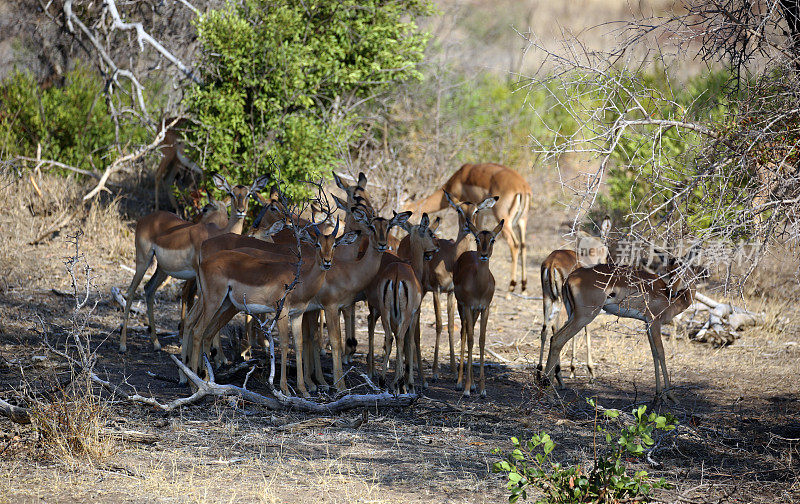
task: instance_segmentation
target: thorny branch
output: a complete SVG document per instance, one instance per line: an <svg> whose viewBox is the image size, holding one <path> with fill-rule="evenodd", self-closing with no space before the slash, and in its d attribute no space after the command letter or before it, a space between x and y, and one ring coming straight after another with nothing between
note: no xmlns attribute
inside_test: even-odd
<svg viewBox="0 0 800 504"><path fill-rule="evenodd" d="M772 0L758 4L736 0L683 1L683 11L658 17L641 15L632 21L593 29L606 29L618 44L607 51L589 49L578 36L565 35L562 50L551 50L532 33L517 33L527 41L526 53L538 52L545 63L536 75L520 78L520 89L544 89L574 128L563 128L564 120L550 127L543 118L548 138L533 138L534 150L559 166L567 154L595 161L575 180L561 172L562 185L572 193L574 217L571 234L575 234L588 216L603 217L596 205L611 172L617 181L627 177L632 183L629 195L614 194L616 208L621 209L626 231L643 240L642 245L651 248L679 242L719 242L733 249L746 239L756 251L748 271L736 279L727 274L724 286L740 287L771 242L798 243L800 216L795 202L800 201L800 85L798 77L800 56L800 10L793 1ZM723 62L734 71L721 89L693 95L675 83L672 69L687 56ZM653 65L666 70L654 73Z"/></svg>

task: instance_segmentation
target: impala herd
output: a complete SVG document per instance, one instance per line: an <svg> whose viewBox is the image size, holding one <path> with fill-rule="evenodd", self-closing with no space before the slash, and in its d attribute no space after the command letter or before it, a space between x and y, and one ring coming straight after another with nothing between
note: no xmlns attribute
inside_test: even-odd
<svg viewBox="0 0 800 504"><path fill-rule="evenodd" d="M350 363L356 348L355 303L365 300L368 308L367 374L372 379L378 372L382 382L393 391L414 392L417 386L427 387L421 355L420 336L420 305L427 292L433 296L436 330L432 377L438 379L439 345L443 329L439 294L446 293L450 372L457 373L456 388L466 396L475 391L485 396L484 354L489 313L495 290L495 279L489 266L497 236L502 236L510 248L512 265L509 293L516 289L518 268L521 292L526 289L526 225L533 190L517 172L497 164L463 165L439 190L390 217L382 217L369 200L363 173L351 186L333 174L345 197L332 196L343 215L341 219L317 208L310 221L293 214L275 188L268 199L260 195L270 181L262 176L250 185L231 186L220 174L212 177L213 184L228 195L227 201L210 200L194 224L166 211L157 211L138 220L135 233L136 271L127 293L119 351L127 350L128 317L135 291L155 257L157 269L144 287L152 346L160 350L153 314L155 292L168 276L187 281L182 292L180 331L183 363L203 378L206 374L201 359L204 354L212 356L216 366L227 362L217 334L237 314L276 319L281 351L280 390L290 394L287 372L290 333L294 343L296 366L296 393L305 397L327 385L319 356L326 342L321 329L326 326L333 361L333 385L339 392L345 389L343 366ZM603 221L601 236L578 244L578 250L555 250L541 265L544 318L537 378L549 383L554 377L562 388L560 353L563 346L602 311L645 322L655 368L656 398L672 397L661 338L661 326L690 305L695 293L687 284L680 260L670 261L659 274L609 262L607 244L611 221ZM431 219L428 214L450 207L458 214L459 228L454 240L436 237L441 218ZM378 317L383 325L384 341L380 372L375 369L374 335ZM242 235L251 197L260 201L263 207L248 235ZM477 352L480 360L479 379L473 379L473 350L476 324L480 318ZM461 320L459 360L455 356L454 325L455 307ZM482 212L490 209L498 222L492 229L481 228ZM386 380L393 345L396 357L392 382ZM561 305L565 306L569 320L556 331ZM542 367L548 328L552 334L546 366ZM594 376L589 335L586 330L589 374ZM264 338L248 334L244 356L257 338L263 346ZM401 240L391 233L398 228L406 233ZM345 330L342 336L340 312L344 314Z"/></svg>

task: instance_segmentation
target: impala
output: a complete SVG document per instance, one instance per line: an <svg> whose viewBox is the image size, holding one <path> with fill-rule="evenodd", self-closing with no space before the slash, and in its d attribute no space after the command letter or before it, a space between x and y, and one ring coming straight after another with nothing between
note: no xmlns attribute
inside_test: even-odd
<svg viewBox="0 0 800 504"><path fill-rule="evenodd" d="M359 254L360 244L338 250L332 268L327 274L322 286L309 303L309 309L324 310L328 330L328 334L332 350L334 386L340 391L344 389L342 365L342 345L339 312L342 308L352 306L356 295L366 288L380 270L382 256L388 248L387 240L392 227L405 224L412 212L397 213L390 219L368 216L364 207L357 206L350 209L357 230L367 237L367 246L363 254ZM319 351L311 352L317 381L324 385L319 358ZM310 336L317 333L312 322L309 328ZM316 321L315 314L308 313ZM313 341L309 338L309 350Z"/></svg>
<svg viewBox="0 0 800 504"><path fill-rule="evenodd" d="M537 366L538 371L542 369L547 330L554 334L559 326L559 321L562 303L561 293L564 282L571 272L580 267L589 267L608 261L609 253L607 242L611 226L611 220L607 215L601 225L601 234L599 239L592 237L579 237L576 246L578 252L564 249L554 250L541 264L541 279L543 306L543 324L540 337L541 341L539 362ZM594 379L594 367L591 355L591 339L587 325L584 329L586 338L587 354L587 366L590 377ZM575 377L576 343L577 337L572 342L572 355L570 367L570 379Z"/></svg>
<svg viewBox="0 0 800 504"><path fill-rule="evenodd" d="M167 192L172 206L174 210L178 210L177 202L169 189L178 173L181 166L188 168L200 176L203 176L203 171L190 159L185 154L184 144L180 136L180 129L187 125L188 120L184 118L173 118L164 119L164 124L169 124L176 121L174 125L165 132L164 139L159 147L162 155L162 159L155 173L155 210L159 211L159 200L160 186L162 179L167 188Z"/></svg>
<svg viewBox="0 0 800 504"><path fill-rule="evenodd" d="M569 320L552 336L544 377L551 382L554 374L560 387L564 387L561 375L560 356L561 348L579 331L593 320L602 310L613 315L645 321L654 363L656 389L655 400L660 401L664 393L673 401L661 337L661 326L670 321L692 303L694 296L694 288L686 286L676 273L676 266L672 264L665 279L649 272L631 267L602 264L589 268L578 268L569 275L564 284L562 293ZM665 382L662 387L661 374Z"/></svg>
<svg viewBox="0 0 800 504"><path fill-rule="evenodd" d="M230 195L232 207L225 229L213 224L200 223L194 224L180 224L185 222L168 212L158 211L144 217L137 222L135 234L136 270L127 294L122 327L119 351L123 353L127 350L126 342L128 318L133 296L145 273L155 257L157 261L157 269L145 287L148 319L150 324L151 340L155 349L160 350L153 314L154 293L168 276L185 280L195 279L200 246L209 237L230 232L241 233L249 202L249 197L254 195L268 183L268 177L262 176L249 187L241 185L233 187L221 175L215 174L212 179L216 186Z"/></svg>
<svg viewBox="0 0 800 504"><path fill-rule="evenodd" d="M419 306L422 294L420 280L423 272L424 262L429 260L438 249L437 241L433 232L429 227L430 221L427 214L423 214L419 225L413 226L405 225L409 234L408 261L392 254L383 254L380 270L365 291L369 308L368 325L368 374L373 377L374 369L374 331L378 316L381 317L385 332L383 376L385 376L393 338L397 341L397 350L400 363L395 362L398 373L403 373L403 357L407 360L409 373L405 378L407 387L412 390L414 386L413 371L416 351L416 358L422 386L426 386L422 365L418 326ZM394 383L398 384L403 375L396 375ZM409 351L405 356L400 355Z"/></svg>
<svg viewBox="0 0 800 504"><path fill-rule="evenodd" d="M450 204L457 212L459 216L459 229L455 240L447 240L439 239L439 251L435 253L430 261L426 262L422 282L424 293L432 292L434 307L436 327L436 337L435 341L432 380L438 380L438 360L440 339L442 331L441 310L439 300L439 294L444 291L447 295L448 323L448 332L450 356L450 366L451 372L456 373L456 369L454 349L454 320L455 306L453 278L453 269L456 261L460 255L469 249L469 241L464 239L471 233L461 213L473 220L480 211L493 207L498 200L497 196L487 198L478 204L467 202L456 203L449 193L445 192L445 196Z"/></svg>
<svg viewBox="0 0 800 504"><path fill-rule="evenodd" d="M493 213L498 221L503 220L509 224L503 227L503 236L509 247L512 264L509 291L513 292L515 288L518 262L521 258L521 291L525 290L527 285L526 266L526 227L532 191L526 180L515 171L499 164L486 163L482 164L465 164L448 179L443 186L425 199L408 204L406 209L418 212L434 212L448 207L445 191L459 200L468 201L480 201L489 196L499 196L497 203L493 208ZM475 224L480 226L479 219Z"/></svg>
<svg viewBox="0 0 800 504"><path fill-rule="evenodd" d="M281 340L281 369L280 386L283 393L288 395L287 366L290 323L295 344L297 368L297 390L304 398L309 396L303 377L303 339L300 316L321 287L334 258L334 251L337 246L353 243L358 238L359 232L349 232L336 239L338 224L331 234L312 237L304 230L299 231L302 240L317 247L314 260L301 253L301 264L299 269L296 261L277 262L259 258L260 250L248 249L224 250L203 258L199 272L199 282L202 287L202 308L196 324L192 329L192 348L190 354L184 356L194 371L198 370L202 350L208 347L211 337L237 313L241 311L252 314L275 313L278 303L283 300L284 315L278 318L278 328ZM293 289L286 290L297 279Z"/></svg>

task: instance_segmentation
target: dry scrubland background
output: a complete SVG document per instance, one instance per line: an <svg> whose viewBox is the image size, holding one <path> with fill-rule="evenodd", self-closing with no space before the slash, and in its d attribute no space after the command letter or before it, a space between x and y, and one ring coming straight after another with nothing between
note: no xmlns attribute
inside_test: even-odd
<svg viewBox="0 0 800 504"><path fill-rule="evenodd" d="M0 419L0 502L505 502L504 481L489 472L495 447L507 448L510 435L522 438L546 429L559 445L560 456L573 461L591 459L594 414L583 399L595 395L603 406L626 409L653 396L652 360L642 329L637 323L600 316L593 332L597 379L590 383L583 366L561 398L536 386L531 373L539 352L540 301L504 297L509 265L507 247L499 243L491 265L500 286L490 320L487 346L507 363L490 354L486 400L461 400L447 371L417 404L405 410L371 411L367 422L355 428L360 412L298 425L311 417L288 413L271 414L244 405L244 411L211 401L168 415L114 401L98 413L108 429L141 431L156 437L154 445L104 438L98 442L95 463L54 457L32 429ZM690 342L678 333L666 343L668 364L680 403L669 407L690 433L666 438L655 456L661 466L630 462L670 481L676 487L656 495L667 502L790 502L800 500L799 402L798 265L785 250L773 250L736 302L767 314L767 325L746 331L731 347L717 349ZM437 92L465 96L487 73L503 79L509 70L524 73L538 67L536 53L520 61L521 42L509 26L525 31L529 27L556 46L560 31L578 33L592 26L627 18L633 9L664 9L667 3L607 1L552 2L438 2L441 13L424 24L435 36L428 55L426 84L407 87L393 105L394 123L407 133L395 143L349 163L348 170L368 170L376 199L389 207L405 194L423 195L477 151L487 160L504 162L523 173L535 190L529 227L531 295L539 295L538 267L552 249L563 246L571 215L565 204L574 196L558 183L593 169L592 160L563 159L560 173L531 156L527 143L510 132L519 125L506 109L485 124L488 131L508 130L495 141L479 144L475 133L461 126L470 119L430 107ZM46 356L41 336L42 321L55 341L63 341L73 301L53 292L70 288L62 261L70 252L65 236L82 229L81 250L94 272L99 304L88 326L99 357L97 367L118 383L126 380L140 391L165 400L187 393L173 384L147 377L145 370L173 377L175 368L165 354L151 352L144 332L133 333L130 352L123 358L116 353L120 312L108 294L111 286L126 287L132 275L120 266L133 266L133 227L137 218L152 210L152 169L158 161L154 157L114 179L113 195L104 195L51 237L47 230L70 215L90 184L44 174L34 174L41 196L27 178L5 172L0 185L0 365L0 396L8 400L26 379L36 387L52 387L51 377L69 377L69 368ZM23 34L0 40L0 62L17 61L36 69L42 63L25 43L25 33L47 36L47 21L35 18L35 3L9 3L0 5L0 33ZM161 328L176 329L178 282L170 281L159 291L156 316ZM429 372L433 351L432 313L428 299L423 306L423 356ZM597 27L585 33L590 44L601 47L614 42ZM455 234L455 217L445 212L444 235ZM703 67L689 62L679 70L689 76ZM176 339L164 339L167 352L178 352ZM712 297L725 298L721 290L710 290ZM578 356L585 355L581 336Z"/></svg>

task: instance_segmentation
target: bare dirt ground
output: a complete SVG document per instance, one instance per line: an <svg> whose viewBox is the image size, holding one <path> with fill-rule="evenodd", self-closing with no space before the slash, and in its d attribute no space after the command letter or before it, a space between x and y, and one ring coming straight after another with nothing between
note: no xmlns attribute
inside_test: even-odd
<svg viewBox="0 0 800 504"><path fill-rule="evenodd" d="M500 243L491 264L499 285L490 319L487 346L498 356L488 355L487 398L462 399L446 366L421 399L407 409L370 409L367 421L356 427L345 426L363 415L357 410L310 425L291 426L312 416L290 412L271 412L241 403L236 410L224 401L207 401L168 415L145 406L113 402L108 413L108 427L150 433L158 438L154 445L116 440L110 457L92 464L50 458L33 429L0 418L0 502L505 502L505 481L490 471L494 448L508 449L510 436L525 438L544 429L556 440L558 458L571 462L591 460L594 412L584 400L594 396L602 406L628 410L652 399L654 384L652 357L641 324L604 316L593 324L596 379L589 381L584 365L562 394L537 387L532 370L538 359L542 301L515 297L505 299L509 265L507 247ZM652 457L660 466L630 461L675 485L656 496L667 502L800 502L800 335L793 287L798 266L773 260L771 271L758 277L761 294L744 300L750 309L765 310L774 323L745 332L732 346L716 349L679 338L666 342L667 362L679 403L662 406L689 429L663 438ZM162 400L188 395L188 389L145 375L146 371L177 378L177 373L167 354L180 352L175 338L162 337L165 352L154 352L144 331L132 333L127 356L116 353L121 312L108 294L112 285L126 289L132 275L119 265L133 266L132 228L136 218L146 211L141 192L113 204L110 211L89 213L37 246L26 245L59 215L37 211L36 196L24 180L3 189L11 205L0 213L4 238L0 270L0 399L13 400L22 386L40 387L45 374L70 372L43 349L41 320L54 342L62 342L74 301L53 292L69 288L61 259L71 254L64 236L80 227L86 231L81 250L94 269L100 299L89 328L99 357L96 370L115 383L127 383ZM529 296L539 296L539 261L560 243L567 213L545 196L538 197L529 225ZM160 329L176 330L178 282L170 282L159 294L156 309ZM428 376L433 356L433 315L429 297L423 307L423 355ZM538 194L557 194L555 182L538 180L534 187ZM263 376L254 375L251 386L263 392ZM452 234L454 218L448 214L445 235ZM584 339L580 338L579 357L585 358ZM355 368L364 369L364 356L359 355ZM362 312L358 331L365 336ZM143 315L132 322L143 327Z"/></svg>

